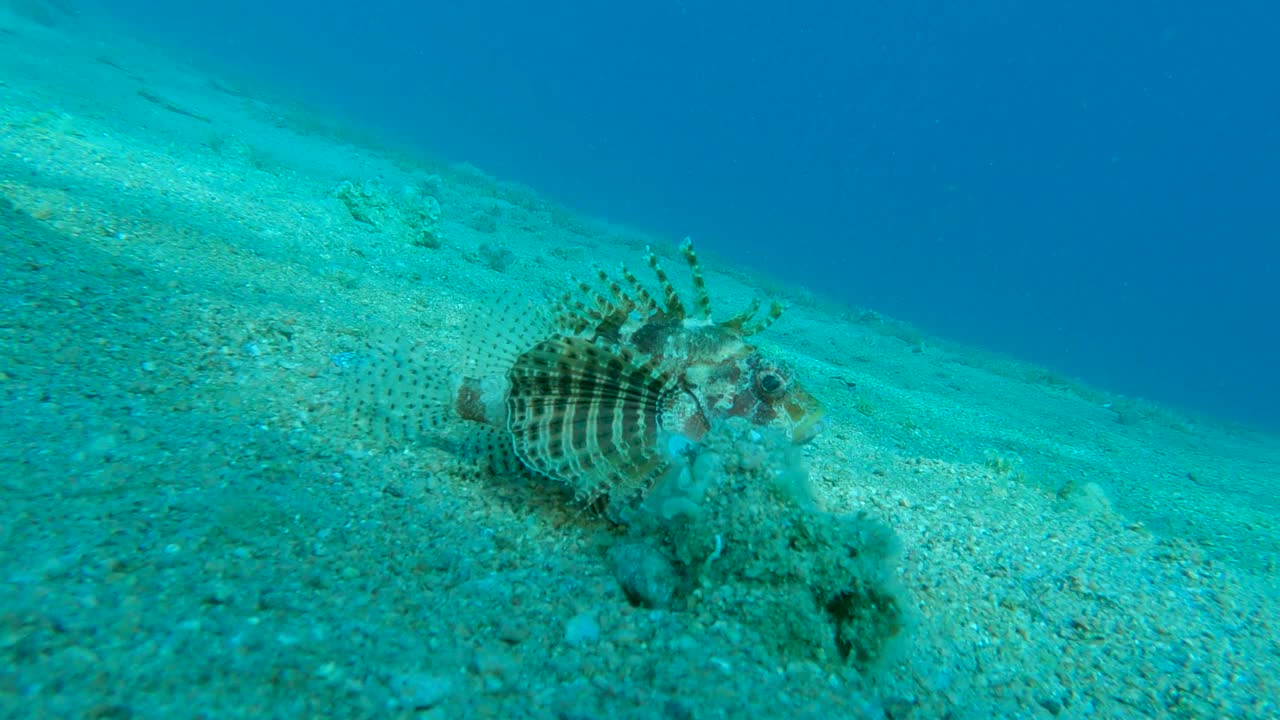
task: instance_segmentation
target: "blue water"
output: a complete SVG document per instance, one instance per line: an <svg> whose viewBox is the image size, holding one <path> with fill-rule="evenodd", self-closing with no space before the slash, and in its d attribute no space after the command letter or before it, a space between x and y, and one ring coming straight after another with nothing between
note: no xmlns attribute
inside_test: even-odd
<svg viewBox="0 0 1280 720"><path fill-rule="evenodd" d="M469 161L498 176L518 179L573 207L679 237L690 233L703 245L827 294L904 319L942 335L1001 349L1124 392L1246 422L1280 429L1279 326L1280 220L1280 52L1274 46L1280 5L1258 0L1222 4L1191 1L1033 3L1014 1L935 2L593 1L323 2L226 0L209 5L106 0L104 5L176 45L238 65L320 104L407 138L445 158Z"/></svg>

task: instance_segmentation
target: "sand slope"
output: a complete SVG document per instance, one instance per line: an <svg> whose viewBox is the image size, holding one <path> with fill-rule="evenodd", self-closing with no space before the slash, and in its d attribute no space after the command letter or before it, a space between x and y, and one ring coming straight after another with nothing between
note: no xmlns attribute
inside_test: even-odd
<svg viewBox="0 0 1280 720"><path fill-rule="evenodd" d="M342 411L344 367L367 339L397 331L453 350L461 327L497 287L552 291L592 262L636 264L646 242L671 252L675 242L585 218L468 166L431 164L364 144L339 125L55 12L40 17L0 4L0 698L0 714L11 717L958 717L1268 717L1279 713L1276 571L1280 550L1280 446L1275 439L1110 395L1027 365L933 339L872 313L832 307L798 290L774 287L793 307L760 342L794 363L831 412L832 428L805 451L826 507L884 519L902 539L901 575L915 623L903 652L869 676L830 664L772 656L752 641L752 630L710 615L631 608L610 572L605 554L620 530L570 504L552 488L461 479L440 449L390 446L357 432ZM737 308L768 283L707 258L708 282L718 305ZM385 208L358 219L339 187ZM440 207L405 217L428 194Z"/></svg>

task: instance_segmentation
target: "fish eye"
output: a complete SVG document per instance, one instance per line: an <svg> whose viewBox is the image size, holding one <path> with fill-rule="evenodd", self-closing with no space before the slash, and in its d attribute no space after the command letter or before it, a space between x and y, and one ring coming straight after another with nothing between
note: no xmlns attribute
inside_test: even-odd
<svg viewBox="0 0 1280 720"><path fill-rule="evenodd" d="M760 373L756 379L756 386L765 397L776 397L784 392L786 388L786 382L782 375L773 370L767 370Z"/></svg>

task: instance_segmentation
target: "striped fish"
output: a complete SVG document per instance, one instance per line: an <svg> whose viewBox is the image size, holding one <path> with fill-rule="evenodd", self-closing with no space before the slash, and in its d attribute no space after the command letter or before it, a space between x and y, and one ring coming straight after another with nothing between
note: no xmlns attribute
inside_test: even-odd
<svg viewBox="0 0 1280 720"><path fill-rule="evenodd" d="M680 248L692 276L693 302L687 305L651 251L645 257L659 287L653 294L624 266L614 276L597 268L592 282L574 280L568 293L544 310L516 296L500 300L482 314L491 320L470 336L454 368L449 368L420 344L379 348L356 376L355 404L361 415L393 437L412 439L436 433L462 438L463 451L498 473L527 470L567 484L582 500L630 503L640 498L670 469L697 452L698 441L718 420L741 416L756 426L783 429L798 443L809 441L823 428L823 412L818 402L794 381L792 369L763 355L745 340L770 326L783 312L777 302L762 313L759 300L735 316L715 322L702 270L688 240Z"/></svg>

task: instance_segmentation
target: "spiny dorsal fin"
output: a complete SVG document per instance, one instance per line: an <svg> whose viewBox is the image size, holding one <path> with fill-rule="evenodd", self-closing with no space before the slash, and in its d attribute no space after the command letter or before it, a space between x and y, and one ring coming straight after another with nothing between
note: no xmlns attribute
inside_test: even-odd
<svg viewBox="0 0 1280 720"><path fill-rule="evenodd" d="M622 265L618 271L631 287L635 294L637 304L635 309L642 314L648 314L657 310L657 303L651 293L646 289L626 266Z"/></svg>
<svg viewBox="0 0 1280 720"><path fill-rule="evenodd" d="M569 290L562 297L557 308L557 323L563 328L572 334L582 333L591 326L594 321L592 309L587 306L580 297L575 294L573 290Z"/></svg>
<svg viewBox="0 0 1280 720"><path fill-rule="evenodd" d="M711 320L711 306L704 276L697 258L691 239L686 237L680 248L682 254L690 268L695 291L695 305L700 319Z"/></svg>
<svg viewBox="0 0 1280 720"><path fill-rule="evenodd" d="M761 300L754 297L748 307L741 312L718 324L727 330L743 335L743 329L747 322L751 320L759 310L761 306Z"/></svg>
<svg viewBox="0 0 1280 720"><path fill-rule="evenodd" d="M657 278L664 296L665 312L666 316L677 321L683 320L687 314L678 293L659 263L656 255L651 248L647 248L646 260Z"/></svg>
<svg viewBox="0 0 1280 720"><path fill-rule="evenodd" d="M595 268L598 279L609 291L611 298L612 321L619 325L625 322L627 317L638 305L637 301L614 279L600 267Z"/></svg>
<svg viewBox="0 0 1280 720"><path fill-rule="evenodd" d="M777 301L773 301L767 314L753 322L742 326L741 333L743 337L746 337L760 333L772 325L780 317L784 310L784 305Z"/></svg>

